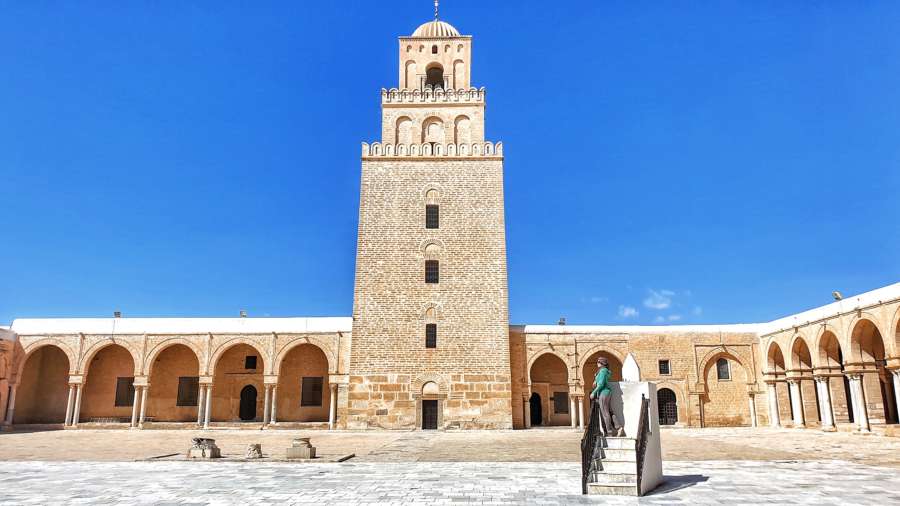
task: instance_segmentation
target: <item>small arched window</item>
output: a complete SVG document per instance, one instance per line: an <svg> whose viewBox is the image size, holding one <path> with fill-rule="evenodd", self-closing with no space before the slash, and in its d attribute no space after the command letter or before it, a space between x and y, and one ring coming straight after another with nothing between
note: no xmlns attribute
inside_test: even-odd
<svg viewBox="0 0 900 506"><path fill-rule="evenodd" d="M425 221L425 225L426 229L439 229L439 212L440 210L438 200L438 192L433 189L426 192Z"/></svg>
<svg viewBox="0 0 900 506"><path fill-rule="evenodd" d="M718 359L716 363L717 375L718 380L730 380L730 368L729 361L724 357Z"/></svg>
<svg viewBox="0 0 900 506"><path fill-rule="evenodd" d="M438 47L437 45L433 45L432 48L432 54L438 54Z"/></svg>
<svg viewBox="0 0 900 506"><path fill-rule="evenodd" d="M444 88L444 82L443 67L439 65L434 66L426 69L426 85L429 85L435 88Z"/></svg>

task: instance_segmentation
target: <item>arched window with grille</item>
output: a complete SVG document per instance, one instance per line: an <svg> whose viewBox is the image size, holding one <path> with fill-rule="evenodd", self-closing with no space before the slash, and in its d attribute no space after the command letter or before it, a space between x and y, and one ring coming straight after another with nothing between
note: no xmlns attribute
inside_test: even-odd
<svg viewBox="0 0 900 506"><path fill-rule="evenodd" d="M425 265L425 283L432 284L439 283L439 275L440 269L439 260L441 252L441 246L433 242L426 245L424 249Z"/></svg>
<svg viewBox="0 0 900 506"><path fill-rule="evenodd" d="M657 400L659 420L660 425L673 425L678 422L677 405L677 399L674 391L668 388L662 388L657 391Z"/></svg>
<svg viewBox="0 0 900 506"><path fill-rule="evenodd" d="M716 363L717 375L718 380L731 380L729 360L723 357L718 359Z"/></svg>
<svg viewBox="0 0 900 506"><path fill-rule="evenodd" d="M431 189L426 192L425 219L425 229L438 229L440 221L439 218L440 214L440 210L437 190Z"/></svg>
<svg viewBox="0 0 900 506"><path fill-rule="evenodd" d="M437 334L437 315L434 307L429 307L425 313L425 348L432 349L436 348Z"/></svg>

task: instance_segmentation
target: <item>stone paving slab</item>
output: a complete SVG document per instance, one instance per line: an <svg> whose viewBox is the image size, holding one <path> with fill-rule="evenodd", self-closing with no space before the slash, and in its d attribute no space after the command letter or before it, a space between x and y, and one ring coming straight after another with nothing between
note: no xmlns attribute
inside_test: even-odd
<svg viewBox="0 0 900 506"><path fill-rule="evenodd" d="M357 454L356 460L378 462L580 462L580 432L571 429L558 428L513 431L371 431L279 430L275 431L247 430L79 430L28 432L0 432L0 460L130 461L187 451L192 437L213 437L225 456L242 457L249 443L261 443L265 454L281 454L294 437L311 437L320 454ZM661 431L664 461L735 460L845 460L862 464L900 468L900 438L824 432L809 429L731 428L708 428L704 429L668 429Z"/></svg>
<svg viewBox="0 0 900 506"><path fill-rule="evenodd" d="M574 463L509 463L465 462L347 463L312 466L272 463L180 462L0 462L0 505L58 504L201 505L238 504L336 504L347 505L374 504L716 504L900 504L900 478L896 470L837 461L787 462L743 461L702 461L698 462L670 462L665 465L666 483L651 495L641 498L582 496L580 492L580 467Z"/></svg>

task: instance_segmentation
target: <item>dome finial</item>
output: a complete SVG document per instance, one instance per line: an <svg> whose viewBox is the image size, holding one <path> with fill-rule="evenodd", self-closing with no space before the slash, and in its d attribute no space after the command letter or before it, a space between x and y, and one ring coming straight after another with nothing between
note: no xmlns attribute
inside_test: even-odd
<svg viewBox="0 0 900 506"><path fill-rule="evenodd" d="M434 18L436 22L439 18L439 0L434 0Z"/></svg>

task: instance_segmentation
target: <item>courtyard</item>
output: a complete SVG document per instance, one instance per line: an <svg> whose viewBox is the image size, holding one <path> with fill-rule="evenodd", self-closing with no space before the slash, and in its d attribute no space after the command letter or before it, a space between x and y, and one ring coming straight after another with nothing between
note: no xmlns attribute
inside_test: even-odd
<svg viewBox="0 0 900 506"><path fill-rule="evenodd" d="M566 429L540 429L525 431L349 432L227 429L210 431L116 430L82 430L0 433L0 504L307 504L482 504L634 504L638 499L620 497L586 497L580 495L579 432ZM755 504L767 502L783 504L887 504L900 502L900 438L839 432L827 434L812 430L727 428L719 429L668 429L663 431L665 484L652 494L639 500L640 504ZM320 455L356 454L343 463L287 463L268 459L252 462L176 462L190 444L190 438L201 435L215 438L225 457L242 457L247 444L261 442L265 456L279 457L295 436L310 436Z"/></svg>

